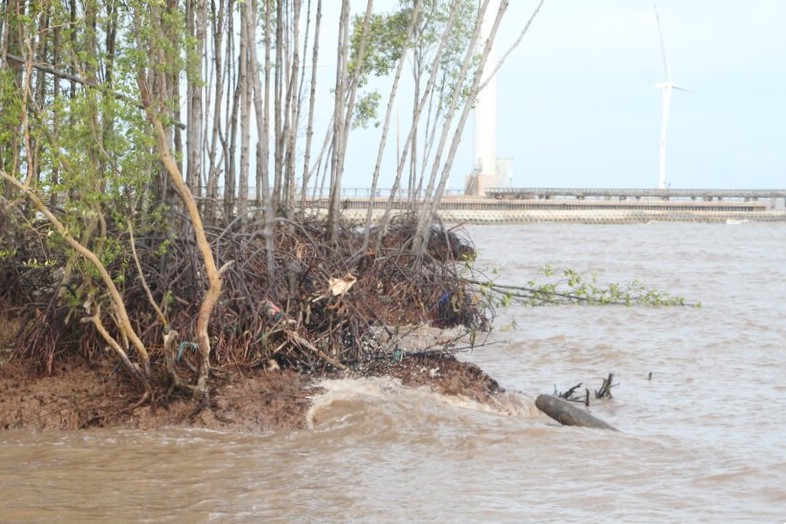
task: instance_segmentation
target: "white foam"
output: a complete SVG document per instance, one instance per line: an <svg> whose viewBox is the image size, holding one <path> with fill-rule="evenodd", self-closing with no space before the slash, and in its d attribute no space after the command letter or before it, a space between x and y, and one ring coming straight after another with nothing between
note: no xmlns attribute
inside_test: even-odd
<svg viewBox="0 0 786 524"><path fill-rule="evenodd" d="M484 413L498 416L527 418L539 416L533 400L518 392L503 393L492 398L490 403L484 403L459 395L444 395L434 391L427 386L413 387L404 386L399 379L388 377L366 377L360 378L326 379L317 385L325 391L313 397L312 404L306 414L306 423L308 428L313 430L318 414L338 402L361 402L375 405L382 402L405 406L417 406L421 409L426 409L430 406L449 411Z"/></svg>

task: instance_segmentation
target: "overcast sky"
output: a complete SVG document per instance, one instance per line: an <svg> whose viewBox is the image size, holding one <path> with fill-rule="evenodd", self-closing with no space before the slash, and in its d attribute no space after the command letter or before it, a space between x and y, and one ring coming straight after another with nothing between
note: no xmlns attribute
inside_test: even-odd
<svg viewBox="0 0 786 524"><path fill-rule="evenodd" d="M652 0L548 0L523 42L509 58L499 75L497 142L497 155L514 159L513 185L517 187L657 187L662 92L655 85L665 79ZM674 91L668 133L667 183L674 188L786 188L786 0L659 0L658 6L673 82L691 92ZM355 131L350 140L344 187L369 187L378 138L374 131ZM536 0L512 0L498 40L498 57L511 44L536 4ZM473 136L470 122L448 187L461 188L473 162ZM380 7L396 5L395 0L375 2ZM388 172L393 169L393 159L387 160Z"/></svg>

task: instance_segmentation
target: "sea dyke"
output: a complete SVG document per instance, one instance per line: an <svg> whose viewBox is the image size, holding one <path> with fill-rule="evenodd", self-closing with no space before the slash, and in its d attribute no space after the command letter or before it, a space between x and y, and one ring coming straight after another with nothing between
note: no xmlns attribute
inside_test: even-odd
<svg viewBox="0 0 786 524"><path fill-rule="evenodd" d="M441 201L438 211L440 219L448 223L517 223L540 222L606 223L643 223L655 221L735 223L746 222L786 222L786 190L710 190L590 189L506 188L489 190L486 197L477 197L448 195ZM343 218L362 223L371 205L373 218L381 217L389 201L389 197L378 197L372 200L360 195L361 190L353 189L354 194L342 201ZM315 199L306 203L309 208L318 212L327 212L328 199ZM394 213L409 209L408 201L395 199L390 203Z"/></svg>

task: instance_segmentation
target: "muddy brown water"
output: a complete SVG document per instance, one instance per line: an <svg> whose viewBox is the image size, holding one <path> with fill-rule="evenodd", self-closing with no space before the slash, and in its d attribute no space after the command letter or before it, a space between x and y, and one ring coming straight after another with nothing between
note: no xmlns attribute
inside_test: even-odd
<svg viewBox="0 0 786 524"><path fill-rule="evenodd" d="M93 430L71 433L0 431L0 522L92 522L431 521L442 522L599 521L731 521L783 522L786 518L786 379L786 224L654 224L617 226L553 224L471 227L470 232L480 251L479 264L503 283L524 284L545 264L596 273L602 282L636 279L702 303L702 308L600 307L511 307L500 311L490 344L460 356L478 364L510 391L491 407L418 389L407 389L388 377L326 382L310 411L308 429L291 433L226 433L178 429L153 431ZM559 426L533 408L535 396L582 382L596 389L609 371L616 374L615 399L594 405L591 412L622 430L618 433Z"/></svg>

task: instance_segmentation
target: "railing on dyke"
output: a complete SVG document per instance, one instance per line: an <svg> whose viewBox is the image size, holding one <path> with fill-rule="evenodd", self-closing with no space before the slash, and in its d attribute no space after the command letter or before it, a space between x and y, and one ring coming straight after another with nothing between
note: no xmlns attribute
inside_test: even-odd
<svg viewBox="0 0 786 524"><path fill-rule="evenodd" d="M786 198L786 189L676 189L614 188L490 188L485 191L488 197L515 197L524 196L532 198L569 197L580 198L584 197L611 198L619 197L634 198L659 198L663 199L682 198L716 200L740 198L756 199L763 198Z"/></svg>

